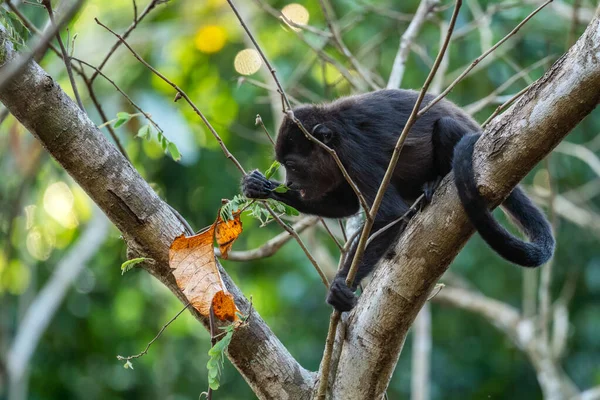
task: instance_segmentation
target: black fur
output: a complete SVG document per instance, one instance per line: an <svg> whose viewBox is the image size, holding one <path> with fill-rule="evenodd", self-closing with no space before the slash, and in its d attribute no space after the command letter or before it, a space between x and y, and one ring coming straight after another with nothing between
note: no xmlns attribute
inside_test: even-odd
<svg viewBox="0 0 600 400"><path fill-rule="evenodd" d="M423 193L429 201L440 180L454 167L457 171L456 184L464 206L473 224L495 251L512 262L527 266L539 265L547 260L553 252L554 242L548 223L541 213L517 187L503 204L522 226L533 243L525 243L515 238L498 225L491 215L483 198L478 194L471 163L474 140L471 134L461 141L468 133L479 133L480 129L476 122L449 101L442 100L415 122L405 143L391 181L374 222L372 234L405 213L413 202ZM381 90L369 93L342 98L329 104L301 106L294 110L294 114L315 137L335 150L343 164L367 201L371 205L382 180L398 137L404 127L417 98L417 92L405 90ZM256 170L245 177L242 183L243 194L252 198L272 198L286 203L305 213L335 218L351 216L359 211L358 199L342 175L332 157L321 148L307 139L292 120L285 118L280 129L276 144L276 159L286 167L286 180L290 190L285 193L277 193L272 190L280 183L268 180ZM403 222L394 225L367 247L352 288L346 286L345 281L355 250L355 245L331 285L327 301L340 311L349 311L356 303L354 292L359 283L388 251L407 224ZM434 97L426 95L424 105Z"/></svg>

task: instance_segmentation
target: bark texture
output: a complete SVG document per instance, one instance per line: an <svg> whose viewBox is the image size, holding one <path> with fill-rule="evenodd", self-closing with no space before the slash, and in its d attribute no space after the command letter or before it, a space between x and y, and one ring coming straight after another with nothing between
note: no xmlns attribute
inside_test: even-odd
<svg viewBox="0 0 600 400"><path fill-rule="evenodd" d="M172 212L117 149L106 139L93 123L65 93L55 81L36 62L29 62L22 71L0 90L0 100L7 108L43 145L99 206L122 233L130 251L135 255L152 258L156 262L144 264L144 268L166 285L184 304L188 301L178 287L168 265L168 249L173 239L184 232L183 226ZM301 367L254 310L249 326L236 332L229 347L229 358L252 388L260 399L307 399L314 384L314 374ZM0 26L0 75L16 55L3 27ZM240 310L248 312L249 302L219 265L222 275ZM194 311L195 316L207 327L209 322Z"/></svg>
<svg viewBox="0 0 600 400"><path fill-rule="evenodd" d="M410 326L435 284L474 231L461 205L450 175L433 198L433 203L423 212L414 218L395 248L396 256L391 261L384 261L365 290L357 307L350 316L336 376L332 383L331 391L333 399L382 399L393 372ZM577 123L594 109L600 100L600 22L596 16L576 44L519 100L504 114L488 127L476 146L474 161L480 192L494 204L498 204L525 175L564 138ZM489 271L499 274L503 271Z"/></svg>

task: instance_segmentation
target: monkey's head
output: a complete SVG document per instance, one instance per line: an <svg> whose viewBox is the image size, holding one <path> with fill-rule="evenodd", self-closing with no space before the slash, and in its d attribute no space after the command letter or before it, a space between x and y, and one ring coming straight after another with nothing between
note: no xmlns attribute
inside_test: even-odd
<svg viewBox="0 0 600 400"><path fill-rule="evenodd" d="M295 122L290 118L286 116L283 121L278 134L275 148L277 160L286 168L286 185L292 189L300 191L302 197L306 200L316 200L345 182L345 181L333 157L317 144L308 139ZM318 140L330 147L335 149L336 139L336 133L330 128L325 113L317 106L304 106L294 109L295 117L300 120L304 128Z"/></svg>

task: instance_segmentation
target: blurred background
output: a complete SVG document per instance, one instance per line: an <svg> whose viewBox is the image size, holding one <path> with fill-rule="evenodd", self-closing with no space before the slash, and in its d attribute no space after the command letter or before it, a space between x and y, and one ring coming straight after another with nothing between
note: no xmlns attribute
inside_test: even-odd
<svg viewBox="0 0 600 400"><path fill-rule="evenodd" d="M187 312L181 315L141 359L132 360L134 369L125 369L115 356L137 354L183 306L156 280L139 268L122 275L120 266L126 259L126 248L117 230L106 221L87 196L12 116L1 110L0 137L0 398L23 399L85 398L90 399L197 399L207 386L209 335ZM127 40L146 60L187 92L246 170L268 168L274 157L271 143L255 120L258 113L273 137L281 115L281 104L273 83L225 0L171 0L152 9ZM557 149L524 180L525 187L554 220L558 242L550 286L557 363L581 390L600 385L600 236L600 114L596 110L567 137L568 144ZM119 48L102 70L164 130L164 136L177 147L182 156L178 163L162 149L153 126L149 141L135 136L149 122L138 113L113 130L135 167L165 201L180 212L196 230L213 222L222 198L231 198L239 192L240 172L223 155L215 139L187 103L173 101L175 92L136 60L125 48ZM433 302L431 306L431 376L429 390L431 399L538 399L543 397L530 359L503 333L477 314ZM354 66L324 34L329 31L318 1L310 0L296 4L274 0L240 1L236 2L293 102L321 102L369 89ZM331 308L324 303L325 290L316 272L296 242L291 241L272 257L248 262L223 261L223 266L294 357L307 369L316 370L321 359ZM447 97L483 122L503 103L542 75L584 30L597 5L589 0L556 1L533 18L518 33L483 62ZM420 2L334 0L333 7L344 42L375 84L385 87L401 38ZM539 2L466 0L461 10L443 74L433 85L443 90L478 56L515 27ZM525 316L538 315L539 271L524 271L501 260L476 235L452 264L449 282L467 283L486 295L521 310ZM77 57L97 67L115 41L113 36L93 21L94 17L121 33L135 18L132 0L87 0L62 36ZM428 17L411 46L401 87L419 89L435 57L454 3L444 0ZM329 274L336 268L339 249L320 225L301 234L308 247ZM99 76L94 83L95 93L114 127L118 112L139 113L108 81ZM410 398L412 338L410 334L387 393L390 399ZM262 228L257 221L244 215L244 231L233 250L254 249L282 231L275 223ZM215 399L252 399L256 396L227 360L221 386ZM40 63L68 93L72 92L62 61L50 51ZM46 10L26 1L16 7L40 30L46 25ZM9 357L24 348L31 356L17 360L20 379L9 385ZM86 109L95 123L102 124L83 82L77 78ZM289 20L312 29L290 26L276 16L282 10ZM148 3L138 0L138 16ZM336 221L327 222L339 234ZM321 50L332 59L325 63Z"/></svg>

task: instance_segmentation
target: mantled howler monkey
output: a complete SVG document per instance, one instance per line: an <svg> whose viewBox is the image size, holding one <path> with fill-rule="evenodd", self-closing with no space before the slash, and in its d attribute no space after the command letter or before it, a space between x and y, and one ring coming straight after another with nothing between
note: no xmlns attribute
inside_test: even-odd
<svg viewBox="0 0 600 400"><path fill-rule="evenodd" d="M554 240L548 220L532 203L520 188L516 187L502 205L512 216L531 241L525 242L513 236L496 222L478 191L474 178L472 160L474 146L480 134L480 127L471 117L447 100L442 100L416 121L406 140L393 176L375 219L372 234L404 214L423 191L428 202L439 180L453 169L455 174L455 181L462 204L470 220L485 241L500 255L513 263L528 267L540 266L550 258L554 250ZM329 104L299 106L293 113L317 139L334 149L369 205L373 202L389 162L398 137L404 127L418 96L417 92L406 90L382 90L364 94L341 98ZM359 212L359 201L331 156L307 138L290 118L285 118L279 131L275 149L277 160L285 166L287 185L290 189L285 194L273 191L280 183L268 180L256 170L244 178L242 184L243 193L250 198L272 198L283 202L304 213L334 218L347 217ZM352 288L347 287L345 281L355 250L356 243L331 285L326 301L340 311L348 311L355 305L356 299L354 292L358 284L373 268L406 226L406 222L399 222L375 239L366 249ZM434 96L426 95L423 104L427 104Z"/></svg>

